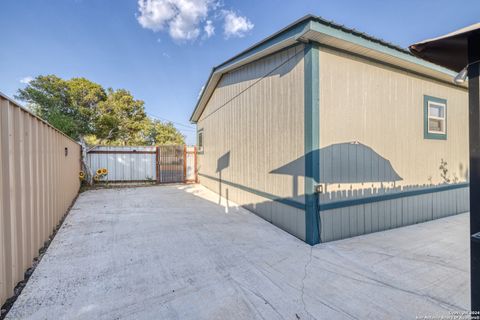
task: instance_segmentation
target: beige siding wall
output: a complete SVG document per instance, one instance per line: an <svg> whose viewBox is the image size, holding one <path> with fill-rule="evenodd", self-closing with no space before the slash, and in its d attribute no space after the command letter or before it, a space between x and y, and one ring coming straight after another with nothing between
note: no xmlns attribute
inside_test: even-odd
<svg viewBox="0 0 480 320"><path fill-rule="evenodd" d="M16 284L23 279L25 270L32 265L32 259L37 256L38 252L70 205L77 194L79 187L78 173L80 169L80 146L59 132L21 108L8 100L0 96L0 258L0 305L4 303L7 298L13 295L13 290ZM65 156L65 148L68 148L68 156Z"/></svg>
<svg viewBox="0 0 480 320"><path fill-rule="evenodd" d="M304 170L303 160L304 146L304 87L303 46L299 45L246 65L223 76L198 122L198 129L203 129L204 141L204 153L199 155L199 179L203 185L239 204L245 206L272 223L303 239L305 235L304 211L271 200L274 198L290 199L303 202ZM223 182L219 183L220 177Z"/></svg>
<svg viewBox="0 0 480 320"><path fill-rule="evenodd" d="M447 162L448 174L451 180L456 178L460 182L468 180L468 95L466 90L352 56L321 47L320 56L320 139L321 150L328 150L323 154L321 166L323 180L329 182L326 190L331 191L378 187L392 187L393 183L388 181L391 167L401 179L396 182L396 186L406 186L430 184L440 184L442 180L439 168L442 157ZM447 100L447 140L434 140L424 139L424 94ZM358 154L359 147L344 145L338 148L330 147L355 141L368 147L363 149L365 154ZM350 170L340 170L342 163L356 161L357 167L348 166Z"/></svg>

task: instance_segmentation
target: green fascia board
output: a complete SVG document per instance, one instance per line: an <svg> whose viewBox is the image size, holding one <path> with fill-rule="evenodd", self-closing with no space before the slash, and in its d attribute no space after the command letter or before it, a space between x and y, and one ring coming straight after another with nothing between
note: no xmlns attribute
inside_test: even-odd
<svg viewBox="0 0 480 320"><path fill-rule="evenodd" d="M237 63L242 60L247 59L252 56L261 52L284 41L292 38L294 39L299 37L309 30L310 25L308 21L303 22L292 26L284 30L280 33L268 40L260 43L246 50L233 58L228 60L220 65L214 68L214 72L221 69L227 68Z"/></svg>
<svg viewBox="0 0 480 320"><path fill-rule="evenodd" d="M426 95L424 95L424 113L423 111L424 119L424 139L441 140L447 140L448 126L448 113L447 100L445 99L435 97ZM428 102L431 102L429 101L440 103L445 105L445 133L432 133L428 131Z"/></svg>
<svg viewBox="0 0 480 320"><path fill-rule="evenodd" d="M193 118L207 89L211 82L214 74L223 72L221 70L232 66L241 61L249 58L267 49L291 38L300 39L303 35L309 31L313 31L321 33L365 47L377 51L393 56L418 65L455 77L456 73L450 70L415 57L406 50L381 40L334 23L312 15L307 15L272 35L254 45L219 65L213 68L202 91L189 120L193 123L197 122ZM305 42L309 39L301 39Z"/></svg>
<svg viewBox="0 0 480 320"><path fill-rule="evenodd" d="M309 30L310 25L309 21L310 17L307 16L290 25L271 36L254 45L228 60L213 68L201 93L190 119L190 121L194 122L193 117L207 88L211 81L214 74L239 62L267 49L291 38L296 39Z"/></svg>
<svg viewBox="0 0 480 320"><path fill-rule="evenodd" d="M404 52L381 43L377 40L373 41L371 37L367 36L359 36L352 33L341 30L340 27L334 27L327 25L323 22L316 21L312 21L310 28L310 30L325 34L336 38L362 46L366 48L380 52L422 66L454 77L456 73L448 69L426 61L418 58L406 52Z"/></svg>
<svg viewBox="0 0 480 320"><path fill-rule="evenodd" d="M218 70L229 66L258 53L266 49L292 37L298 38L309 31L313 31L321 33L343 40L396 57L421 66L454 76L457 74L453 71L448 69L413 56L408 50L375 38L372 36L345 27L313 15L307 15L279 31L247 49L214 68L214 72Z"/></svg>
<svg viewBox="0 0 480 320"><path fill-rule="evenodd" d="M189 120L192 124L196 124L197 122L198 121L193 119L196 112L200 105L200 102L205 93L206 90L209 84L210 83L214 73L214 69L213 68L208 78L206 83L203 87L200 95L198 99L195 107L189 119Z"/></svg>

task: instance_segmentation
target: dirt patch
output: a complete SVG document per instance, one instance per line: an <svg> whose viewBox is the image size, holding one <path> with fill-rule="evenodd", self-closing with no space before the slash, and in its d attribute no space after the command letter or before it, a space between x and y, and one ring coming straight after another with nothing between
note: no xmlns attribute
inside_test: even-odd
<svg viewBox="0 0 480 320"><path fill-rule="evenodd" d="M114 182L116 183L108 182L109 183L104 182L100 182L90 186L88 185L82 185L80 189L80 193L91 190L108 189L132 188L145 187L153 186L157 186L159 185L154 182L148 182L140 183L136 182L134 183Z"/></svg>

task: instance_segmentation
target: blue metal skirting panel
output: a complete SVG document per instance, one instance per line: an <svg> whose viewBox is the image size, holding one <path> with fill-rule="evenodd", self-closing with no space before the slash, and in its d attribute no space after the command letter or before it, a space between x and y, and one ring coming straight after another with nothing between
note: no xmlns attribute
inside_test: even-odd
<svg viewBox="0 0 480 320"><path fill-rule="evenodd" d="M358 199L336 202L328 204L321 204L320 218L321 242L332 241L370 233L419 223L469 211L469 191L468 184L461 185L438 187L433 192L431 188L422 190L410 191L375 197L366 197L370 199Z"/></svg>

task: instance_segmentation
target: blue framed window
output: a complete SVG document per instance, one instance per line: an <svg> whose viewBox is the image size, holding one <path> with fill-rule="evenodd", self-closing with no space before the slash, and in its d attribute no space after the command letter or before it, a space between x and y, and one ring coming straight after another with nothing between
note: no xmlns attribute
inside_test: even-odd
<svg viewBox="0 0 480 320"><path fill-rule="evenodd" d="M424 138L426 139L447 140L447 100L435 97L424 95Z"/></svg>

